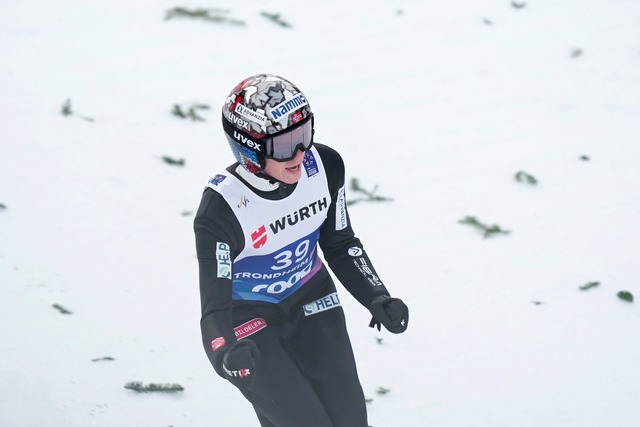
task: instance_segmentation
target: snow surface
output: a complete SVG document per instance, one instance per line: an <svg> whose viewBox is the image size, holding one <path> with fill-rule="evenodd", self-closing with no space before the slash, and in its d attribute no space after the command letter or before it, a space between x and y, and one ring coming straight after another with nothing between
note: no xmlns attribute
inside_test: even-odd
<svg viewBox="0 0 640 427"><path fill-rule="evenodd" d="M316 113L317 140L337 148L345 158L348 176L394 201L356 204L350 210L354 225L388 288L411 306L410 329L398 336L368 328L369 314L340 288L368 405L371 424L377 427L640 426L640 313L637 305L617 298L621 289L640 297L640 164L640 2L633 0L527 0L524 8L516 8L507 0L285 2L281 1L23 0L4 2L0 19L0 228L0 426L258 426L250 406L232 386L213 373L200 342L198 285L192 222L205 182L233 160L220 129L219 109L228 91L244 77L261 72L281 74L302 88ZM246 22L244 26L175 18L165 21L166 12L175 7L229 9L225 16ZM181 384L186 390L178 394L139 393L123 388L130 381ZM469 215L512 232L485 239L474 227L457 222ZM179 119L170 113L175 104L185 106L207 104L203 123ZM277 26L260 12L279 13L292 27ZM518 170L536 177L537 186L515 181ZM184 167L166 164L162 156L185 160ZM60 109L69 98L74 115L63 116ZM596 280L600 285L585 292L578 287ZM67 307L73 314L63 315L52 305ZM114 361L91 361L108 356Z"/></svg>

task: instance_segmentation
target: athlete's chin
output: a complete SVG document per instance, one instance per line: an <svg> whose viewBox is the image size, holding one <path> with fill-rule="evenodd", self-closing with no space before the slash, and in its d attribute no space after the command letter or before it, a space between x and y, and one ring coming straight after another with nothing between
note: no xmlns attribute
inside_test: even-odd
<svg viewBox="0 0 640 427"><path fill-rule="evenodd" d="M300 179L300 175L299 173L297 177L285 176L287 177L281 177L280 181L284 182L286 184L293 184L297 183Z"/></svg>
<svg viewBox="0 0 640 427"><path fill-rule="evenodd" d="M283 168L280 175L280 181L281 181L287 184L292 184L296 183L300 180L301 176L301 170L302 172L301 164L299 164L294 166Z"/></svg>

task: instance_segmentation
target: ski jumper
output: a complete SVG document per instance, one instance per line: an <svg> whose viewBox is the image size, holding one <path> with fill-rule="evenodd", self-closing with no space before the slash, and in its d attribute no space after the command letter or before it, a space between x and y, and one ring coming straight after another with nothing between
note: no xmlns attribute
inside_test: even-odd
<svg viewBox="0 0 640 427"><path fill-rule="evenodd" d="M262 427L367 427L365 398L359 380L338 292L324 262L318 253L319 246L326 262L343 286L366 308L376 296L390 295L374 269L359 239L354 234L346 207L344 163L338 153L329 147L317 144L305 153L301 180L294 184L274 183L247 172L236 163L210 180L204 192L194 223L198 261L202 315L201 330L205 351L216 372L222 377L222 359L226 350L238 340L247 338L255 342L261 353L255 364L256 380L250 387L241 391L253 406Z"/></svg>

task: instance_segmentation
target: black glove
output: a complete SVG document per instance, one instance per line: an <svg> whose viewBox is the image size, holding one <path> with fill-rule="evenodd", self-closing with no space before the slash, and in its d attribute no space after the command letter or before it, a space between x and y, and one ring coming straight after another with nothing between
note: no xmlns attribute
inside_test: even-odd
<svg viewBox="0 0 640 427"><path fill-rule="evenodd" d="M255 362L260 356L260 351L254 342L248 339L244 339L235 343L227 352L224 356L222 365L224 377L237 387L242 389L250 387L253 383L256 375Z"/></svg>
<svg viewBox="0 0 640 427"><path fill-rule="evenodd" d="M375 298L370 305L369 309L373 317L370 323L369 327L376 327L380 332L382 323L388 331L396 334L404 332L407 329L409 318L408 306L400 299L384 295Z"/></svg>

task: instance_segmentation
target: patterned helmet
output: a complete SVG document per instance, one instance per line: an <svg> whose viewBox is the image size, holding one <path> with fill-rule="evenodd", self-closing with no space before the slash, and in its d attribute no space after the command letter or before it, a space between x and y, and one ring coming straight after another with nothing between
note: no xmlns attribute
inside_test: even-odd
<svg viewBox="0 0 640 427"><path fill-rule="evenodd" d="M275 147L282 147L282 141L289 134L293 134L293 129L304 127L304 132L300 128L296 134L305 134L304 143L301 136L292 146L291 154L295 154L298 148L305 150L311 145L313 133L313 116L307 99L297 87L284 78L269 74L259 74L247 78L237 85L229 94L222 108L222 123L228 141L239 164L253 174L262 172L267 156L286 160L283 154L280 158L273 153Z"/></svg>

